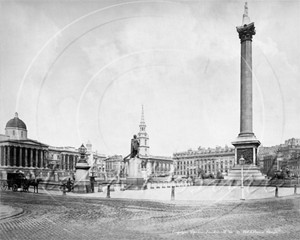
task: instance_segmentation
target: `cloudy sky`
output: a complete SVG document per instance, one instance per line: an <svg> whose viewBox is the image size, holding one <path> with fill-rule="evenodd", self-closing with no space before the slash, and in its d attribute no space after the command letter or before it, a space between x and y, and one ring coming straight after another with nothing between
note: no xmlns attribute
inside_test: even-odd
<svg viewBox="0 0 300 240"><path fill-rule="evenodd" d="M0 133L4 133L6 122L13 117L16 110L27 125L29 138L54 146L71 146L78 147L89 140L93 145L93 149L108 155L116 154L129 155L131 135L138 133L143 104L150 143L150 154L166 156L192 148L230 145L239 133L240 45L236 27L241 25L245 1L135 1L89 0L67 1L12 1L0 0L0 6L0 65L0 112ZM248 1L249 15L256 28L256 34L253 39L253 81L254 133L264 146L277 145L292 137L300 138L300 29L300 1Z"/></svg>

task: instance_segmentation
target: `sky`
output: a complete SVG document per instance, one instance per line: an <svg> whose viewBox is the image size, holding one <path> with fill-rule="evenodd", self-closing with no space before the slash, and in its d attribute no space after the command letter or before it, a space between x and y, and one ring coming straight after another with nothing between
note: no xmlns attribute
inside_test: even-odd
<svg viewBox="0 0 300 240"><path fill-rule="evenodd" d="M138 133L143 105L151 155L170 156L174 153L202 147L230 146L240 132L240 42L236 28L241 25L244 11L244 1L233 0L229 1L135 1L89 0L67 1L12 1L0 0L0 133L5 134L5 125L18 111L19 117L27 124L28 138L57 147L70 146L78 148L82 143L91 142L94 150L107 155L119 154L125 156L130 153L130 141L133 135ZM300 138L300 1L276 1L248 1L248 13L256 29L252 44L253 76L253 131L264 147L280 144L290 138Z"/></svg>

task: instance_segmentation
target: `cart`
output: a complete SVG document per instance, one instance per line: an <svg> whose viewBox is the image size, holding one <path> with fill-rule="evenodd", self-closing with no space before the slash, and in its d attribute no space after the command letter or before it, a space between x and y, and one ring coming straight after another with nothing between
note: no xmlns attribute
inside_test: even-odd
<svg viewBox="0 0 300 240"><path fill-rule="evenodd" d="M9 191L10 189L15 192L19 189L21 188L23 192L26 188L27 184L27 180L24 174L20 172L16 173L8 173L7 176L7 187Z"/></svg>

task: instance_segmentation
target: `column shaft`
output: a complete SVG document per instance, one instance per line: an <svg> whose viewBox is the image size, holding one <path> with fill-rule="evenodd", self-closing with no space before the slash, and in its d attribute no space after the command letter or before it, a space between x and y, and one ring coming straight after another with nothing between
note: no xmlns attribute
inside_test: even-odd
<svg viewBox="0 0 300 240"><path fill-rule="evenodd" d="M11 153L10 155L11 147L9 146L7 146L7 166L11 166L11 155L10 157Z"/></svg>
<svg viewBox="0 0 300 240"><path fill-rule="evenodd" d="M25 163L25 167L28 167L28 155L27 148L25 148L25 159L24 157Z"/></svg>
<svg viewBox="0 0 300 240"><path fill-rule="evenodd" d="M13 146L13 166L16 167L16 148L17 147Z"/></svg>
<svg viewBox="0 0 300 240"><path fill-rule="evenodd" d="M243 133L252 133L252 42L249 40L241 42L241 103L240 108L241 106L240 132Z"/></svg>
<svg viewBox="0 0 300 240"><path fill-rule="evenodd" d="M66 158L66 170L69 170L69 164L70 160L69 162L70 155L67 155Z"/></svg>
<svg viewBox="0 0 300 240"><path fill-rule="evenodd" d="M22 157L23 157L22 151L22 147L20 147L19 150L19 166L24 167L23 165L23 161Z"/></svg>
<svg viewBox="0 0 300 240"><path fill-rule="evenodd" d="M0 166L4 166L3 160L4 162L3 151L3 146L0 146Z"/></svg>
<svg viewBox="0 0 300 240"><path fill-rule="evenodd" d="M6 149L8 149L7 146L4 146L4 166L8 166L7 155L8 150Z"/></svg>
<svg viewBox="0 0 300 240"><path fill-rule="evenodd" d="M60 169L63 170L64 168L64 154L61 154L61 164Z"/></svg>
<svg viewBox="0 0 300 240"><path fill-rule="evenodd" d="M30 167L33 167L33 150L34 149L30 148Z"/></svg>

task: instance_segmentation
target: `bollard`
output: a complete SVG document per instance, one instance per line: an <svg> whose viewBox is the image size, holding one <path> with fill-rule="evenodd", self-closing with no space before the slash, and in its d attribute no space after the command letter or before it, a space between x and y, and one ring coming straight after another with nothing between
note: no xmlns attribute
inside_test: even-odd
<svg viewBox="0 0 300 240"><path fill-rule="evenodd" d="M175 199L175 186L172 186L171 195L171 201L174 201Z"/></svg>
<svg viewBox="0 0 300 240"><path fill-rule="evenodd" d="M110 185L107 185L107 194L106 198L110 198Z"/></svg>
<svg viewBox="0 0 300 240"><path fill-rule="evenodd" d="M297 194L297 185L294 185L294 194Z"/></svg>
<svg viewBox="0 0 300 240"><path fill-rule="evenodd" d="M63 184L63 195L66 195L66 186L67 185Z"/></svg>
<svg viewBox="0 0 300 240"><path fill-rule="evenodd" d="M278 197L278 186L276 186L275 191L275 197Z"/></svg>
<svg viewBox="0 0 300 240"><path fill-rule="evenodd" d="M103 192L102 185L101 183L98 183L98 192Z"/></svg>

